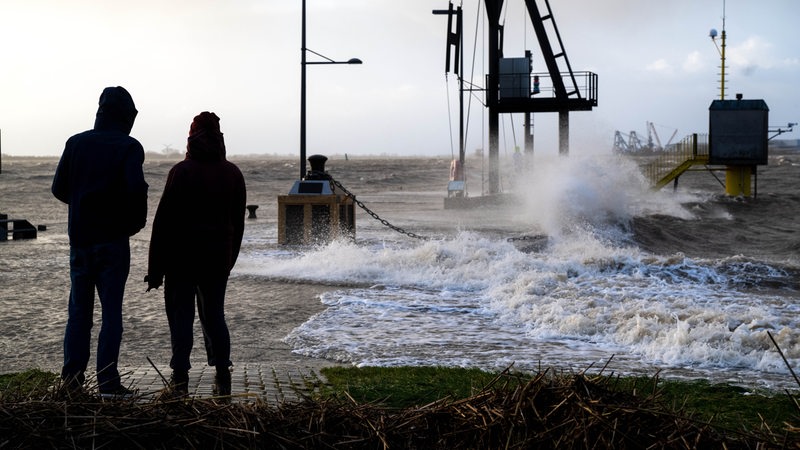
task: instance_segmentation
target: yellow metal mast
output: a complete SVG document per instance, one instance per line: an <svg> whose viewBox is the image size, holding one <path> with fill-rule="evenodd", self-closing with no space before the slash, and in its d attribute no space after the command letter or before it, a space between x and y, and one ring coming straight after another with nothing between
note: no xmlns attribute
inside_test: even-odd
<svg viewBox="0 0 800 450"><path fill-rule="evenodd" d="M722 16L723 23L721 35L721 69L720 88L721 90L720 95L720 99L723 100L725 99L725 63L726 57L725 53L726 45L725 15L725 0L723 0L723 18Z"/></svg>
<svg viewBox="0 0 800 450"><path fill-rule="evenodd" d="M721 56L720 75L720 100L725 100L725 79L726 57L725 51L726 47L725 13L725 0L723 0L723 26L721 36L721 47L717 45L716 36L717 38L717 33L716 29L711 29L709 36L717 47L717 49Z"/></svg>
<svg viewBox="0 0 800 450"><path fill-rule="evenodd" d="M753 167L749 166L729 166L726 167L726 194L733 196L751 196L751 178ZM725 92L726 88L725 84L726 54L726 32L725 28L726 12L725 0L723 0L723 24L721 34L721 46L717 48L721 56L720 75L720 100L725 100ZM712 29L710 35L716 46L716 30Z"/></svg>

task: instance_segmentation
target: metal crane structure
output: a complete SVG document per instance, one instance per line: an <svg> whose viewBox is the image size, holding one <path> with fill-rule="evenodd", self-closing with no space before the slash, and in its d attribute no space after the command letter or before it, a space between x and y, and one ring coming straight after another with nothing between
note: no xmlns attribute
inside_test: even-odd
<svg viewBox="0 0 800 450"><path fill-rule="evenodd" d="M646 142L641 139L636 131L631 131L627 134L615 130L613 149L615 153L626 154L640 154L657 153L665 151L670 147L678 131L679 130L675 129L666 144L663 145L659 137L653 122L647 122L647 138Z"/></svg>
<svg viewBox="0 0 800 450"><path fill-rule="evenodd" d="M630 132L631 133L626 134L619 131L615 131L614 140L614 152L621 154L634 154L641 153L646 149L645 145L639 137L635 130Z"/></svg>
<svg viewBox="0 0 800 450"><path fill-rule="evenodd" d="M530 135L530 114L538 112L555 112L559 114L559 153L566 156L569 151L569 112L574 111L589 111L597 105L597 74L589 72L574 72L569 61L548 0L525 0L527 11L547 69L545 73L533 73L529 65L527 74L514 71L501 70L501 62L504 58L502 45L503 41L503 28L500 22L504 0L484 0L488 21L489 69L486 97L488 110L489 140L489 195L500 192L499 171L499 115L503 113L526 113L526 135ZM523 92L516 90L518 94L501 95L502 85L509 82L509 76L513 86L516 80L530 82L533 77L534 89ZM551 96L533 94L538 89L541 94L540 81L550 86ZM533 152L526 145L526 152ZM519 80L522 75L527 80Z"/></svg>
<svg viewBox="0 0 800 450"><path fill-rule="evenodd" d="M666 144L662 145L656 130L654 122L648 122L648 142L652 147L652 141L654 138L657 145L658 146L654 147L663 151L670 147L674 138L677 135L678 129L674 129L672 134Z"/></svg>
<svg viewBox="0 0 800 450"><path fill-rule="evenodd" d="M488 34L488 73L486 77L485 98L488 111L488 195L500 194L499 159L499 114L525 113L525 154L533 152L531 114L539 112L559 113L559 153L567 156L569 149L569 112L574 111L589 111L597 105L598 75L590 72L574 72L569 61L548 0L524 0L529 19L537 39L547 71L535 73L532 69L531 51L526 51L523 58L505 58L503 52L503 27L501 17L504 0L484 0L486 10ZM446 71L450 68L451 47L455 47L455 73L463 72L461 44L462 39L461 8L454 9L451 1L449 10L434 10L433 14L448 15L447 50ZM463 168L464 159L463 132L463 106L460 144L459 167ZM452 200L463 203L462 198ZM452 31L454 19L456 31Z"/></svg>

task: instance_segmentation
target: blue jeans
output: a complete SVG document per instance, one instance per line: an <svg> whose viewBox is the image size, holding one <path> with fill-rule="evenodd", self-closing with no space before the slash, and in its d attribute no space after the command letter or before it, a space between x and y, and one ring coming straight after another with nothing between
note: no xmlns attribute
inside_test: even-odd
<svg viewBox="0 0 800 450"><path fill-rule="evenodd" d="M165 278L164 289L165 307L170 330L172 353L170 368L179 371L187 371L191 368L190 357L193 345L193 328L195 313L195 302L202 329L208 365L223 369L231 366L230 355L230 337L224 314L225 295L227 283L227 276L205 277L201 279L191 279L168 274Z"/></svg>
<svg viewBox="0 0 800 450"><path fill-rule="evenodd" d="M97 381L101 390L110 390L119 386L120 382L117 364L123 331L122 314L122 306L124 291L130 268L130 249L128 237L111 242L84 246L70 246L70 266L71 288L68 309L68 318L64 341L64 364L62 370L62 379L75 378L83 383L90 355L91 330L93 325L93 313L96 288L102 310L102 322L98 339L97 352Z"/></svg>

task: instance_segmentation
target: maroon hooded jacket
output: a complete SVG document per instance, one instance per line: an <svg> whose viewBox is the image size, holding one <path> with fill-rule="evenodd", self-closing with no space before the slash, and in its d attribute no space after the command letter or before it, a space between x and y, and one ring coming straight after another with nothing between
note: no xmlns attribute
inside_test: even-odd
<svg viewBox="0 0 800 450"><path fill-rule="evenodd" d="M188 140L186 158L170 170L154 219L149 253L148 278L151 285L160 285L164 276L168 275L197 280L207 277L228 276L237 259L243 235L246 205L246 189L243 175L236 165L226 160L224 140L219 128L219 119L214 113L204 112L194 118Z"/></svg>

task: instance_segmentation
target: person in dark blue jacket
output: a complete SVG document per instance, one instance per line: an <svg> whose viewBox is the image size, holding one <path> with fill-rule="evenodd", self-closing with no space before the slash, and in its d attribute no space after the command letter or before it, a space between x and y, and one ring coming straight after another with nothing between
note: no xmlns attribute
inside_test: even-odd
<svg viewBox="0 0 800 450"><path fill-rule="evenodd" d="M93 129L72 136L67 141L53 179L52 194L68 206L68 231L70 246L70 272L71 286L64 343L64 361L61 376L67 386L73 391L82 389L90 354L91 333L96 289L102 309L102 322L97 343L97 384L102 397L125 397L132 394L120 381L117 365L123 331L122 308L124 290L130 267L129 237L141 230L146 224L148 187L143 174L144 151L142 145L130 135L137 113L132 97L123 87L106 87L101 95Z"/></svg>

